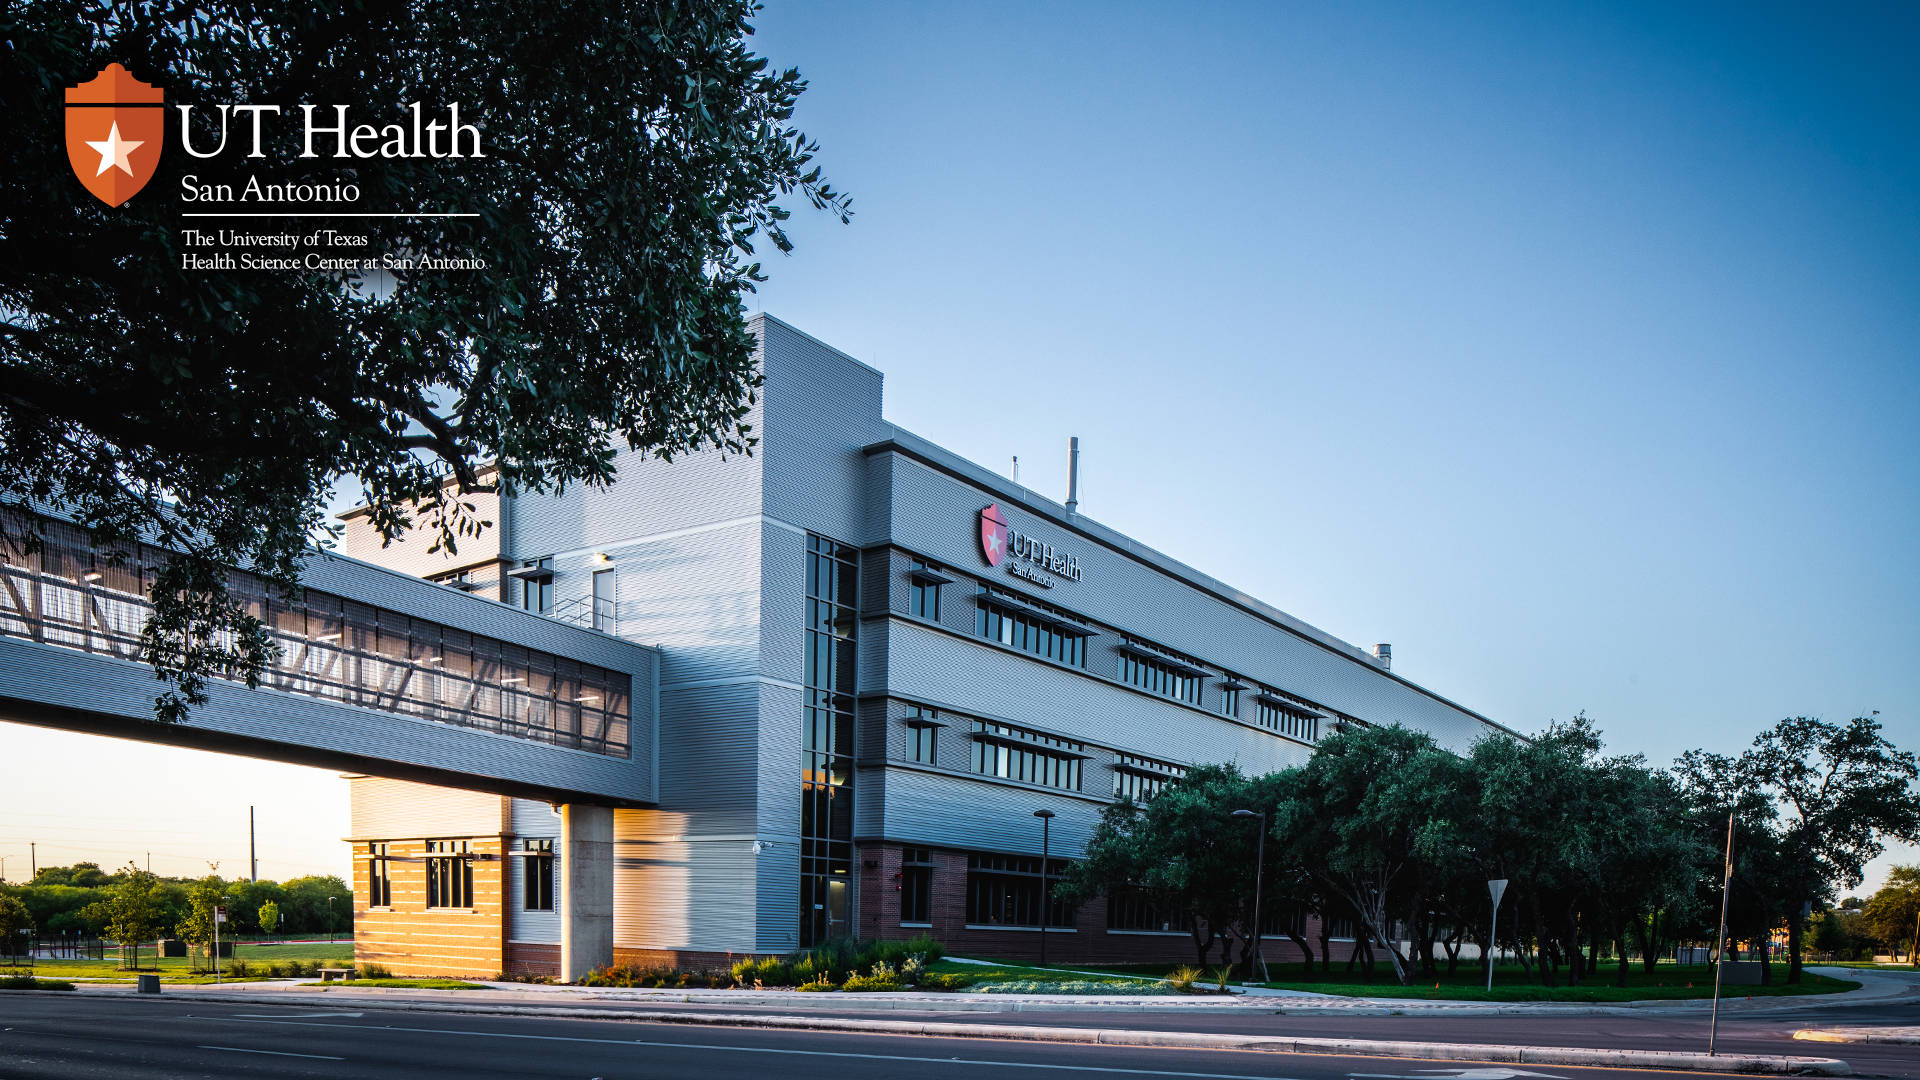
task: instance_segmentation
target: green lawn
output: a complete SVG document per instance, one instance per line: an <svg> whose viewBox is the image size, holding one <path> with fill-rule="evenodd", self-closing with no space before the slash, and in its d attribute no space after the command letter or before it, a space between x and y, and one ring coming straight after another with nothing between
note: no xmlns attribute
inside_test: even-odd
<svg viewBox="0 0 1920 1080"><path fill-rule="evenodd" d="M1453 979L1429 977L1404 987L1395 982L1387 965L1377 965L1374 979L1368 982L1358 968L1349 975L1338 962L1330 975L1306 971L1302 964L1269 964L1269 988L1358 997L1507 1002L1540 1001L1618 1002L1640 1000L1679 1000L1711 997L1713 989L1713 967L1706 965L1693 966L1659 965L1651 974L1635 964L1630 967L1627 988L1613 986L1617 969L1609 964L1574 988L1564 985L1564 967L1559 986L1547 987L1528 981L1518 966L1497 968L1491 993L1484 988L1484 973L1463 966ZM1804 972L1801 985L1786 984L1787 964L1773 964L1773 986L1723 986L1724 998L1824 994L1856 989L1859 983ZM1053 970L1042 975L1027 965L1004 964L992 969L956 964L955 971L998 971L1003 979L1088 979ZM1166 976L1177 964L1104 966L1084 969L1115 974ZM1212 987L1211 970L1197 985Z"/></svg>
<svg viewBox="0 0 1920 1080"><path fill-rule="evenodd" d="M264 968L270 964L285 964L291 961L337 967L353 966L353 946L350 941L335 944L283 945L264 946L244 944L235 946L235 958L255 967L255 977L265 977ZM136 972L121 970L117 950L109 950L107 960L40 960L30 967L0 969L0 974L21 974L47 978L129 982L135 980ZM194 974L193 967L198 961L185 957L158 958L150 948L142 951L139 963L143 972L160 971L163 983L180 984L213 983L213 976ZM231 961L222 959L223 971Z"/></svg>
<svg viewBox="0 0 1920 1080"><path fill-rule="evenodd" d="M988 966L942 960L928 966L930 972L963 976L973 982L966 992L1075 993L1159 993L1168 991L1161 983L1098 973L1089 974L1052 969L1042 969L1023 964L1009 963ZM1166 972L1154 971L1156 978Z"/></svg>

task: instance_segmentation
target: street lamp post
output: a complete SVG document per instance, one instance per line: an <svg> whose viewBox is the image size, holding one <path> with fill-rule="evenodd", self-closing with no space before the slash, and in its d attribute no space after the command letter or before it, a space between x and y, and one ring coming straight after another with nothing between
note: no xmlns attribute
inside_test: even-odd
<svg viewBox="0 0 1920 1080"><path fill-rule="evenodd" d="M328 904L329 944L333 944L335 936L335 925L333 911L333 904L337 898L332 895L327 898Z"/></svg>
<svg viewBox="0 0 1920 1080"><path fill-rule="evenodd" d="M1708 1056L1714 1056L1717 1031L1717 1017L1721 988L1721 977L1727 940L1727 903L1732 870L1732 851L1734 836L1734 814L1731 810L1729 814L1723 885L1723 900L1716 945L1714 995L1710 1022Z"/></svg>
<svg viewBox="0 0 1920 1080"><path fill-rule="evenodd" d="M1250 960L1248 975L1252 976L1252 969L1257 966L1263 983L1270 980L1261 949L1261 917L1262 881L1264 858L1264 838L1266 830L1266 811L1234 810L1231 816L1238 818L1258 818L1259 830L1256 848L1256 877L1253 912L1251 922L1252 954Z"/></svg>
<svg viewBox="0 0 1920 1080"><path fill-rule="evenodd" d="M1034 811L1034 816L1042 820L1043 832L1043 852L1041 866L1042 887L1040 909L1040 950L1039 963L1042 968L1047 967L1047 939L1050 905L1049 863L1050 849L1050 821L1056 814L1047 808Z"/></svg>
<svg viewBox="0 0 1920 1080"><path fill-rule="evenodd" d="M1493 911L1486 959L1487 963L1486 989L1490 993L1493 971L1494 958L1497 948L1497 919L1499 906L1508 883L1508 879L1489 879L1487 883L1491 897Z"/></svg>

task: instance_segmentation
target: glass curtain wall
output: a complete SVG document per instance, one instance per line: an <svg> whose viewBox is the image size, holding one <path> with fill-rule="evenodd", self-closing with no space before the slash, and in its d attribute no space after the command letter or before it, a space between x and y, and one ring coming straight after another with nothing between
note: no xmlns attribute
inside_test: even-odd
<svg viewBox="0 0 1920 1080"><path fill-rule="evenodd" d="M858 551L824 538L809 535L807 557L807 611L806 710L802 757L800 943L803 947L850 934L853 744Z"/></svg>

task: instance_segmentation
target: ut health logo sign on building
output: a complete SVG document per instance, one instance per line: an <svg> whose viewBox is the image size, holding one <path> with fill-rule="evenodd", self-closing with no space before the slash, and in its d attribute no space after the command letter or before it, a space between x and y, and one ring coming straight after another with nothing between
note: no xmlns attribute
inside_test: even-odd
<svg viewBox="0 0 1920 1080"><path fill-rule="evenodd" d="M65 90L65 141L71 166L86 190L111 206L118 207L139 192L154 175L164 140L164 90L138 80L120 64L114 62L93 79Z"/></svg>

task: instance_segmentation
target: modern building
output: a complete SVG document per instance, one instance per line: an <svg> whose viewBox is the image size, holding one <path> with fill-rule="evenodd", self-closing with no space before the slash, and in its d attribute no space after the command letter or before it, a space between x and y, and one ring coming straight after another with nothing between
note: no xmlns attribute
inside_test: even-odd
<svg viewBox="0 0 1920 1080"><path fill-rule="evenodd" d="M487 498L478 509L495 527L454 555L405 542L382 548L360 515L346 514L345 554L657 649L658 674L636 743L653 748L656 783L611 815L613 954L617 960L710 964L746 954L773 954L832 937L934 934L959 951L1013 958L1035 953L1043 918L1053 958L1159 960L1191 957L1185 931L1126 897L1043 913L1042 810L1056 873L1083 850L1103 808L1121 795L1143 800L1197 763L1230 762L1255 773L1304 761L1319 737L1344 723L1406 724L1461 752L1498 725L1391 672L1386 648L1358 649L989 470L891 425L883 418L881 373L771 317L754 318L766 383L750 421L762 439L752 455L621 456L617 481L605 489ZM539 801L362 776L352 784L357 954L399 972L555 972L560 958L560 811ZM557 676L534 661L524 677L540 685Z"/></svg>

